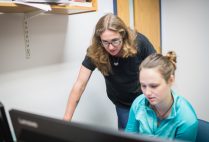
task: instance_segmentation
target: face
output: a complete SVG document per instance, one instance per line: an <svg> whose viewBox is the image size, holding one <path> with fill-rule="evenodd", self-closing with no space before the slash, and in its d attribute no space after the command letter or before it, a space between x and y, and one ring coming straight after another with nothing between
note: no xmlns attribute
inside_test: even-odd
<svg viewBox="0 0 209 142"><path fill-rule="evenodd" d="M118 56L122 48L123 41L122 40L122 36L117 32L112 31L108 30L104 31L101 35L100 34L101 42L106 51L113 56Z"/></svg>
<svg viewBox="0 0 209 142"><path fill-rule="evenodd" d="M156 68L152 69L142 68L140 72L140 78L141 88L143 93L146 97L150 103L152 105L156 105L160 104L169 100L171 87L173 80L173 78L170 78L167 83L160 73Z"/></svg>

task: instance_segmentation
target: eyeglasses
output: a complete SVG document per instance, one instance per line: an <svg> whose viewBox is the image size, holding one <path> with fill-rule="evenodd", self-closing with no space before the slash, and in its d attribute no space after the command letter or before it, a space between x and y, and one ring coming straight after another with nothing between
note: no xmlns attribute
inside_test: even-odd
<svg viewBox="0 0 209 142"><path fill-rule="evenodd" d="M104 48L108 48L110 44L115 47L117 47L121 45L122 41L122 39L120 38L115 38L117 39L113 39L109 42L110 41L101 40L101 42Z"/></svg>

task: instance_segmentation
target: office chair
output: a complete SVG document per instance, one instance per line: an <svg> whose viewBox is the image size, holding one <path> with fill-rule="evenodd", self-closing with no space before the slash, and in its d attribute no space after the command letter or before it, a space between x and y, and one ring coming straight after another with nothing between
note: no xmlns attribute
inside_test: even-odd
<svg viewBox="0 0 209 142"><path fill-rule="evenodd" d="M198 119L198 124L199 122L198 127L198 129L197 133L196 142L209 142L209 122L208 122L204 120Z"/></svg>

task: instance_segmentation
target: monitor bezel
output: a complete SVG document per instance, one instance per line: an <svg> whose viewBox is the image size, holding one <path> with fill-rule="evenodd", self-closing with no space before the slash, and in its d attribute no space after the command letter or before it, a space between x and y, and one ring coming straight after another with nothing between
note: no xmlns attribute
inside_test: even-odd
<svg viewBox="0 0 209 142"><path fill-rule="evenodd" d="M11 131L8 120L6 114L6 112L4 108L4 106L0 101L0 141L7 142L14 142Z"/></svg>
<svg viewBox="0 0 209 142"><path fill-rule="evenodd" d="M27 132L39 134L56 139L56 141L65 142L69 141L72 142L81 142L85 141L96 142L121 141L119 142L171 142L172 140L157 138L159 137L152 137L144 135L126 133L123 131L121 131L93 126L76 122L69 122L59 119L27 112L14 109L13 109L9 111L11 120L13 125L16 137L16 139L22 142L30 142L28 141L24 141L22 136L23 132Z"/></svg>

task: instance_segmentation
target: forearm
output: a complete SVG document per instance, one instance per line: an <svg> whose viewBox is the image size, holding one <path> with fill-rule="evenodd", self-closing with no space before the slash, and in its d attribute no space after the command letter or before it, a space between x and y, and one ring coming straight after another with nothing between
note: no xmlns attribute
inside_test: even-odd
<svg viewBox="0 0 209 142"><path fill-rule="evenodd" d="M78 104L81 96L83 92L84 89L79 89L75 86L77 85L75 85L71 92L69 96L68 101L66 108L65 114L64 116L64 120L69 121L72 119L73 115Z"/></svg>
<svg viewBox="0 0 209 142"><path fill-rule="evenodd" d="M64 120L69 121L72 119L74 113L76 108L79 101L79 98L73 98L73 94L72 97L70 94L70 97L69 97L66 109L64 117Z"/></svg>
<svg viewBox="0 0 209 142"><path fill-rule="evenodd" d="M89 79L91 75L91 73L92 71L83 66L82 65L77 79L70 93L66 109L64 117L64 120L70 121L71 120L75 110L77 106L81 96L83 93L85 89Z"/></svg>

